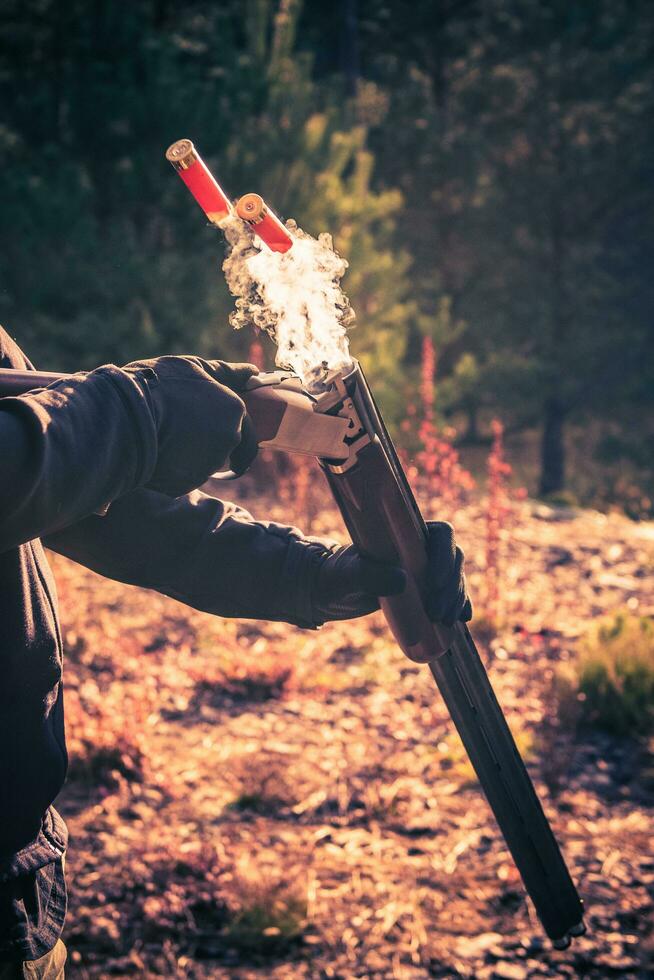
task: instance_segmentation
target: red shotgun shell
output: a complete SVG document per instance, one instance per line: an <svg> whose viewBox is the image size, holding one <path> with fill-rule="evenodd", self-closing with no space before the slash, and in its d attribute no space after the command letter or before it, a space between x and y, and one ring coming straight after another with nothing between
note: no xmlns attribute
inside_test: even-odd
<svg viewBox="0 0 654 980"><path fill-rule="evenodd" d="M202 159L197 152L191 140L183 139L177 141L170 146L166 152L166 158L173 166L211 222L217 224L232 212L232 206L227 196L210 172Z"/></svg>
<svg viewBox="0 0 654 980"><path fill-rule="evenodd" d="M253 193L248 193L240 198L236 203L236 214L251 225L255 233L273 252L287 252L293 244L293 237L280 220L267 206L260 195Z"/></svg>

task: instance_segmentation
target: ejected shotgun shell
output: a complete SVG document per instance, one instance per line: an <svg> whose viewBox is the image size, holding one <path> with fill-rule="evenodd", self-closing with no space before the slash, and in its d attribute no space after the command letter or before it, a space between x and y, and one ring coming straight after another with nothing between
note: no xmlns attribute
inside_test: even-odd
<svg viewBox="0 0 654 980"><path fill-rule="evenodd" d="M267 206L261 196L255 193L248 193L240 198L236 203L236 214L251 225L256 235L274 252L287 252L293 244L293 237L280 220Z"/></svg>
<svg viewBox="0 0 654 980"><path fill-rule="evenodd" d="M191 140L181 139L172 144L166 152L166 158L173 166L197 202L205 213L210 222L218 224L232 212L232 206L227 196L215 179L198 153Z"/></svg>

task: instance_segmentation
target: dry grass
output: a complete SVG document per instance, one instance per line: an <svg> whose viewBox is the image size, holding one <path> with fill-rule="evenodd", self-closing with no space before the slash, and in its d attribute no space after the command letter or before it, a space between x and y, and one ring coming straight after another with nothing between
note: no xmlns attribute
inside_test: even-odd
<svg viewBox="0 0 654 980"><path fill-rule="evenodd" d="M251 649L243 648L216 651L216 661L190 665L189 676L195 683L195 699L197 703L212 703L220 706L226 698L238 702L260 703L285 696L296 684L296 667L291 658L270 650L265 640L256 640Z"/></svg>
<svg viewBox="0 0 654 980"><path fill-rule="evenodd" d="M289 770L288 758L264 751L230 759L228 781L234 788L234 795L227 805L231 809L239 811L248 811L263 815L274 815L284 808L288 808L298 801L299 785Z"/></svg>
<svg viewBox="0 0 654 980"><path fill-rule="evenodd" d="M147 728L151 717L150 706L145 699L126 696L116 685L103 693L93 681L87 681L77 689L67 690L66 706L67 737L69 756L68 780L80 782L88 788L103 786L107 788L115 787L122 780L142 782L148 775L147 746Z"/></svg>
<svg viewBox="0 0 654 980"><path fill-rule="evenodd" d="M307 923L308 898L306 881L292 877L290 881L284 876L276 876L253 869L236 871L227 885L228 919L222 933L226 945L237 950L242 958L256 960L285 954L300 941Z"/></svg>
<svg viewBox="0 0 654 980"><path fill-rule="evenodd" d="M440 767L461 784L462 788L477 786L478 780L474 769L462 742L456 730L452 730L438 745ZM525 728L519 727L514 723L511 727L513 736L519 751L525 763L531 763L535 756L535 748L536 742L532 733Z"/></svg>

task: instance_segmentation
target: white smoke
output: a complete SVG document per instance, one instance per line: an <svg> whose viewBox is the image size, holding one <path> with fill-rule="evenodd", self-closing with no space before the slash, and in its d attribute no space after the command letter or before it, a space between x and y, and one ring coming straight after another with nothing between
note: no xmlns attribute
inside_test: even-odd
<svg viewBox="0 0 654 980"><path fill-rule="evenodd" d="M292 221L285 223L295 238L293 246L285 253L271 252L239 217L231 216L221 224L230 250L222 266L228 287L236 299L235 310L230 317L230 324L238 329L252 325L268 333L277 345L276 363L279 367L294 371L308 388L319 389L326 372L347 367L351 362L346 329L354 322L354 313L347 298L340 288L340 281L349 264L334 251L330 234L321 234L317 240L305 233Z"/></svg>

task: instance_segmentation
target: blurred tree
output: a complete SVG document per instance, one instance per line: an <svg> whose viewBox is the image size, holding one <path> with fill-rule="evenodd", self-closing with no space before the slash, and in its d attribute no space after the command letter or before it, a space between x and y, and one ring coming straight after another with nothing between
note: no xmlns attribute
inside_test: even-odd
<svg viewBox="0 0 654 980"><path fill-rule="evenodd" d="M565 482L565 430L567 421L615 414L617 404L642 407L651 354L649 259L653 234L651 182L653 66L654 10L642 0L604 0L592 5L566 0L501 0L433 3L411 10L400 0L382 5L387 23L421 24L425 30L390 36L377 52L371 72L390 91L391 104L387 119L372 140L380 168L406 194L406 214L419 235L410 239L421 308L449 295L454 319L467 327L453 334L438 363L449 376L447 393L451 407L465 410L472 427L483 406L499 408L515 425L542 424L541 493L556 492Z"/></svg>
<svg viewBox="0 0 654 980"><path fill-rule="evenodd" d="M228 299L211 272L216 259L215 230L206 229L177 186L161 151L184 132L206 133L207 145L221 146L233 127L231 105L242 96L238 83L247 77L238 58L230 10L196 11L191 4L171 12L166 4L137 1L128 5L94 2L44 0L37 2L3 4L0 19L0 79L4 119L0 135L7 173L0 190L0 228L5 247L0 258L1 287L0 316L41 363L60 368L89 366L106 359L124 360L161 349L182 350L208 323L225 319Z"/></svg>
<svg viewBox="0 0 654 980"><path fill-rule="evenodd" d="M282 217L293 216L308 233L331 232L336 249L347 257L350 267L343 285L359 318L351 339L354 353L363 360L389 411L401 412L395 380L398 366L404 355L408 325L417 312L411 299L408 272L410 261L407 250L392 250L396 214L402 206L402 197L395 189L374 193L371 186L374 158L366 147L367 127L361 121L366 115L378 122L386 108L373 91L358 92L354 105L344 104L337 86L318 88L312 76L312 55L297 53L296 34L302 5L296 0L284 0L277 6L259 1L249 20L250 57L257 62L257 72L267 78L267 88L257 113L243 119L238 140L233 140L228 151L232 168L252 183Z"/></svg>
<svg viewBox="0 0 654 980"><path fill-rule="evenodd" d="M500 1L486 8L484 49L479 58L480 78L469 77L461 94L484 110L478 116L486 147L476 177L485 201L466 220L467 237L484 243L476 253L469 287L463 298L462 313L473 326L470 335L476 350L482 343L491 356L507 350L520 378L530 377L531 384L514 391L509 375L503 400L511 409L541 416L543 426L540 489L543 495L561 490L565 482L565 427L568 419L614 412L614 404L627 396L645 353L647 324L643 317L625 314L625 278L616 266L612 230L642 200L652 148L651 129L645 125L653 107L652 34L642 30L647 22L654 27L651 6L630 1L604 0L595 4L533 1L519 4Z"/></svg>
<svg viewBox="0 0 654 980"><path fill-rule="evenodd" d="M8 173L0 191L0 229L6 246L0 259L0 315L40 363L56 368L89 366L108 359L121 361L160 350L194 349L233 356L243 356L250 340L228 331L227 314L232 304L218 269L223 250L162 157L166 146L181 135L191 135L226 186L239 194L254 187L282 214L291 215L315 234L328 229L352 262L353 274L345 285L366 326L357 330L358 348L371 367L391 372L403 351L403 327L411 308L405 304L407 255L393 258L387 246L401 198L395 191L374 195L369 184L373 161L365 146L366 128L355 124L341 99L313 83L311 55L295 53L297 23L302 4L296 0L253 0L248 5L196 3L174 5L137 1L125 7L105 2L35 0L4 5L0 27L0 77L6 110L0 136Z"/></svg>

